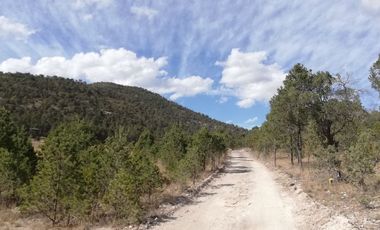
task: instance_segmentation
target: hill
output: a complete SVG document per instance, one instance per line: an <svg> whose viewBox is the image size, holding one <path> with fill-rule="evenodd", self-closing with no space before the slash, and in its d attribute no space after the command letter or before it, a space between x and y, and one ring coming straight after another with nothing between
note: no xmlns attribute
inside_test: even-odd
<svg viewBox="0 0 380 230"><path fill-rule="evenodd" d="M246 131L241 128L212 119L205 115L197 113L166 99L159 95L138 87L123 86L111 83L100 83L88 84L84 82L54 76L50 77L19 73L12 74L0 72L0 107L4 107L12 113L15 121L29 130L35 137L46 136L49 131L63 121L76 117L83 118L93 123L97 129L97 133L101 139L110 135L119 126L126 127L134 140L144 128L148 128L156 136L162 136L166 127L174 124L179 124L192 133L200 127L206 127L212 130L223 130L231 134L242 134Z"/></svg>

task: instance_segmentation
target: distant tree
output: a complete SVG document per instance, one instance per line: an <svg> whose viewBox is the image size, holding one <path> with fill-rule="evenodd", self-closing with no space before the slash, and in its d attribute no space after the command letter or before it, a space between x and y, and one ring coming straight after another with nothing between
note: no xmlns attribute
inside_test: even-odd
<svg viewBox="0 0 380 230"><path fill-rule="evenodd" d="M211 134L211 154L210 159L211 157L211 162L212 170L215 170L217 165L225 154L227 150L226 143L226 138L223 133L218 132L214 132L212 133Z"/></svg>
<svg viewBox="0 0 380 230"><path fill-rule="evenodd" d="M186 181L187 178L190 178L193 184L194 185L199 176L202 171L202 155L198 152L196 148L190 148L186 155L179 163L179 176L182 181Z"/></svg>
<svg viewBox="0 0 380 230"><path fill-rule="evenodd" d="M103 141L114 134L120 125L124 125L128 133L128 140L136 142L141 132L148 128L156 140L164 135L167 128L177 124L182 125L185 130L191 134L203 126L207 126L214 130L222 129L232 135L231 144L245 133L244 129L217 121L199 113L194 112L145 89L135 87L123 86L111 83L100 83L86 84L85 82L51 76L33 75L21 73L0 73L0 107L4 107L12 113L16 123L20 126L24 126L28 130L36 130L36 137L46 137L50 130L55 128L62 122L78 117L92 123L95 129L97 139Z"/></svg>
<svg viewBox="0 0 380 230"><path fill-rule="evenodd" d="M165 134L161 141L159 151L159 155L160 159L164 164L168 173L174 174L178 166L178 162L185 156L189 142L188 138L180 126L175 125L170 128Z"/></svg>
<svg viewBox="0 0 380 230"><path fill-rule="evenodd" d="M202 168L202 170L206 170L207 163L211 155L212 151L212 137L207 128L201 128L200 130L193 135L192 139L191 148L193 148L197 153L199 157Z"/></svg>
<svg viewBox="0 0 380 230"><path fill-rule="evenodd" d="M138 192L141 196L146 195L148 196L148 199L150 199L152 194L159 188L162 186L162 178L160 172L158 168L151 160L146 152L136 150L131 153L130 159L128 165L128 169L138 182Z"/></svg>
<svg viewBox="0 0 380 230"><path fill-rule="evenodd" d="M369 79L371 83L373 88L379 92L379 96L380 94L380 54L378 60L374 63L370 69L370 72Z"/></svg>
<svg viewBox="0 0 380 230"><path fill-rule="evenodd" d="M148 129L145 129L140 135L138 140L135 145L135 149L138 150L150 150L154 143L154 137Z"/></svg>

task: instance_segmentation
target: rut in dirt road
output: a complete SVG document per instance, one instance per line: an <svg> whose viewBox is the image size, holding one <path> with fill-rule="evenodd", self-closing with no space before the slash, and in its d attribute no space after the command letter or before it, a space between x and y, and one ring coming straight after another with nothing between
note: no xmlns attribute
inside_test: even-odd
<svg viewBox="0 0 380 230"><path fill-rule="evenodd" d="M195 229L199 230L216 229L220 230L231 229L295 229L294 219L292 213L292 205L288 198L281 195L280 189L274 180L272 173L263 165L253 160L252 156L245 150L232 151L224 172L209 185L193 203L180 208L169 220L158 225L153 229L178 230Z"/></svg>

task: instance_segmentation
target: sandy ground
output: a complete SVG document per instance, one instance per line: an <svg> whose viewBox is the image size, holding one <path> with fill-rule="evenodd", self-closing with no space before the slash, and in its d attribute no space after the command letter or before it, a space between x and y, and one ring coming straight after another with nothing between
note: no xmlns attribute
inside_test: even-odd
<svg viewBox="0 0 380 230"><path fill-rule="evenodd" d="M262 163L255 160L247 150L236 150L231 153L230 158L224 171L205 188L193 202L180 208L171 216L163 222L152 228L158 230L168 230L175 229L188 230L192 229L201 230L216 229L220 230L257 229L263 230L282 229L351 229L353 228L346 217L340 215L329 209L314 202L303 192L294 185L293 187L286 187L277 182L282 177L268 170Z"/></svg>

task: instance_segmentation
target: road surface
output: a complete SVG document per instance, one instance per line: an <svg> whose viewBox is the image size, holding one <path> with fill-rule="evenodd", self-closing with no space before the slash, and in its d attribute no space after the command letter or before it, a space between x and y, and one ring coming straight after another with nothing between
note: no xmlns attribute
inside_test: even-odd
<svg viewBox="0 0 380 230"><path fill-rule="evenodd" d="M193 229L200 230L216 229L220 230L255 229L265 229L269 230L273 229L296 229L292 212L291 200L284 197L275 181L271 172L262 164L254 160L246 150L238 150L231 153L229 162L227 164L225 171L208 186L193 203L185 206L176 211L171 219L155 227L154 229L171 230L189 230Z"/></svg>

